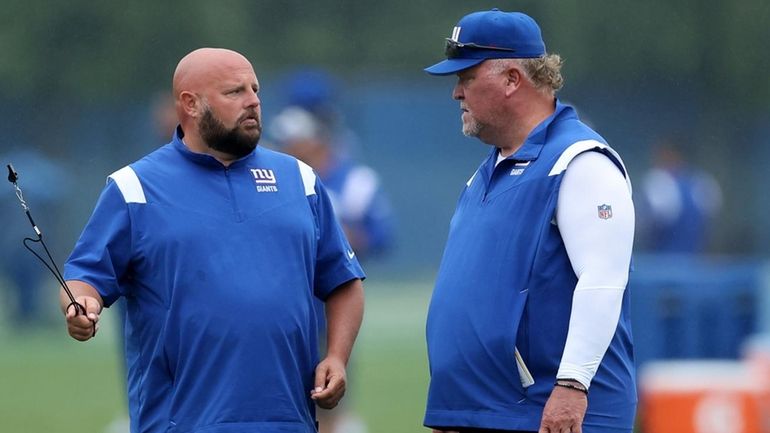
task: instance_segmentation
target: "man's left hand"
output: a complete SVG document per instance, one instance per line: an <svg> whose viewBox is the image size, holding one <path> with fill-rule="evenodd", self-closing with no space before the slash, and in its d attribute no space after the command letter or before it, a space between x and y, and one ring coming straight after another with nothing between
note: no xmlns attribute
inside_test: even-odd
<svg viewBox="0 0 770 433"><path fill-rule="evenodd" d="M310 396L316 403L320 407L324 409L331 409L337 406L344 395L346 387L346 376L345 365L341 360L331 357L327 357L318 364L315 371L315 388L311 391Z"/></svg>
<svg viewBox="0 0 770 433"><path fill-rule="evenodd" d="M538 433L559 433L563 432L582 433L582 425L587 407L587 396L580 391L563 387L555 386L545 406L540 427Z"/></svg>

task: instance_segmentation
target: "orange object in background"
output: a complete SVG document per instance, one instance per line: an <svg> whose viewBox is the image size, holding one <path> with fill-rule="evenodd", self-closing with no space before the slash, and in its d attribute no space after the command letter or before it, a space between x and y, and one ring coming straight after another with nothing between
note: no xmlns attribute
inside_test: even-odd
<svg viewBox="0 0 770 433"><path fill-rule="evenodd" d="M640 406L638 415L643 433L770 433L770 383L746 363L737 361L665 361L648 363L640 374Z"/></svg>

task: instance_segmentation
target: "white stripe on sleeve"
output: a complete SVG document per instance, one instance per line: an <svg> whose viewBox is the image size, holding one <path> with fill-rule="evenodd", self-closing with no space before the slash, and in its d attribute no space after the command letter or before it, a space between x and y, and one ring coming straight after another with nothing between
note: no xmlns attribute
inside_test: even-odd
<svg viewBox="0 0 770 433"><path fill-rule="evenodd" d="M299 160L297 161L302 179L306 196L315 195L315 188L316 176L311 167L305 163Z"/></svg>
<svg viewBox="0 0 770 433"><path fill-rule="evenodd" d="M566 169L573 159L587 151L594 149L602 149L612 154L622 167L624 172L628 173L619 155L611 148L605 144L595 140L582 140L574 143L567 148L561 155L550 171L549 176L559 175ZM630 182L627 175L625 181L630 192L632 190Z"/></svg>
<svg viewBox="0 0 770 433"><path fill-rule="evenodd" d="M126 203L135 203L146 204L146 198L141 183L133 169L129 166L126 166L108 176L115 181Z"/></svg>

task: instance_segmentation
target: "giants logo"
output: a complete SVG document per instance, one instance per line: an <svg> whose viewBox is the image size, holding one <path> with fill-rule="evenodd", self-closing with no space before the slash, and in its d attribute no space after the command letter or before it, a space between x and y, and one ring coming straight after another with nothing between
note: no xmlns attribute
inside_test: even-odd
<svg viewBox="0 0 770 433"><path fill-rule="evenodd" d="M273 170L269 169L250 169L254 177L257 184L276 184L276 179Z"/></svg>
<svg viewBox="0 0 770 433"><path fill-rule="evenodd" d="M274 172L270 169L250 169L255 179L256 186L257 192L277 192L276 179Z"/></svg>

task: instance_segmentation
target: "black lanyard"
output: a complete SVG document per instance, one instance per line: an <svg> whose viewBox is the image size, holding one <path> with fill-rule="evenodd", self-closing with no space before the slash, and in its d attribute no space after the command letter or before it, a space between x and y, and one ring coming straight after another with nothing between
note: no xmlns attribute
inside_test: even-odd
<svg viewBox="0 0 770 433"><path fill-rule="evenodd" d="M11 164L8 164L8 181L12 183L17 197L38 239L27 237L23 240L24 247L28 250L43 263L43 264L54 276L66 293L70 301L65 311L68 311L70 307L74 307L77 315L86 314L85 308L79 303L75 299L53 258L43 238L42 232L35 223L31 215L29 207L25 201L21 190L17 183L19 176ZM47 257L47 260L31 247L31 242L38 243L42 246ZM95 321L93 335L96 333Z"/></svg>

